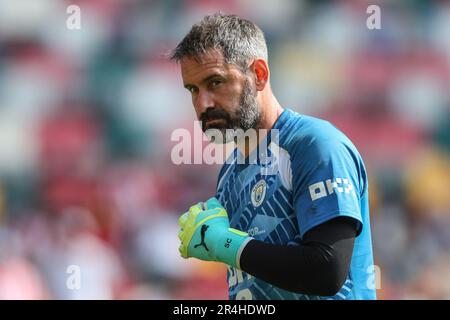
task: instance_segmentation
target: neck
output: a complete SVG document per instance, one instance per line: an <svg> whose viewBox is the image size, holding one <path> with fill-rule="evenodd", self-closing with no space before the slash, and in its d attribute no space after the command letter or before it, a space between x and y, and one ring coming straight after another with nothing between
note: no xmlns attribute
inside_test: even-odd
<svg viewBox="0 0 450 320"><path fill-rule="evenodd" d="M279 103L275 97L271 94L269 99L267 99L268 101L264 103L264 100L261 104L262 113L262 117L261 122L259 128L261 129L265 129L270 130L273 126L276 121L283 111L284 110Z"/></svg>

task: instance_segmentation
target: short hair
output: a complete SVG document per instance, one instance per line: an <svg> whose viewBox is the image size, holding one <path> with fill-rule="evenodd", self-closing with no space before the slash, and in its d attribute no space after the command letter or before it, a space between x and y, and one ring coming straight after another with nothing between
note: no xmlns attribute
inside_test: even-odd
<svg viewBox="0 0 450 320"><path fill-rule="evenodd" d="M223 14L219 12L212 15L207 15L198 23L193 25L189 32L170 54L170 60L178 62L186 57L191 57L199 61L202 55L212 49L219 50L223 55L225 63L237 65L245 70L250 60L257 58L264 58L267 62L268 58L268 51L264 35L261 29L254 23L248 20L241 18L236 15Z"/></svg>

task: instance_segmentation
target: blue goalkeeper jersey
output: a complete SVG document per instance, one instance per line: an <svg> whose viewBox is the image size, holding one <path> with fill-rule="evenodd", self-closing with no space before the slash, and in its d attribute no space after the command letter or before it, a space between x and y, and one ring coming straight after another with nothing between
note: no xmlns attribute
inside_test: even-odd
<svg viewBox="0 0 450 320"><path fill-rule="evenodd" d="M218 179L216 196L228 212L231 227L247 232L255 239L279 245L298 245L307 231L331 219L342 216L351 217L357 221L358 227L351 263L346 281L338 293L333 296L318 296L294 293L279 288L238 269L229 267L227 274L230 299L356 299L376 299L369 213L367 175L362 158L350 140L340 131L327 121L299 114L289 109L285 109L277 120L264 141L245 159L236 147L221 169ZM278 263L275 261L268 261L265 263Z"/></svg>

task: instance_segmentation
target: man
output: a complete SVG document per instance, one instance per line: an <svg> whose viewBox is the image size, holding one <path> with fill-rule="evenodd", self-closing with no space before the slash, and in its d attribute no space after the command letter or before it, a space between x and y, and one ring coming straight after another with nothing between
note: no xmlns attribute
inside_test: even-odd
<svg viewBox="0 0 450 320"><path fill-rule="evenodd" d="M229 299L376 299L373 284L373 260L369 216L367 175L361 156L348 138L328 122L297 113L287 108L281 108L270 87L267 49L263 33L254 23L232 15L215 14L206 17L192 28L171 54L171 59L180 63L184 87L191 92L193 105L206 133L212 129L223 133L222 138L214 136L214 143L226 143L234 140L238 145L222 168L219 177L215 197L191 207L189 211L180 217L180 253L184 258L193 257L208 261L219 261L228 265ZM229 134L229 129L245 131L256 129L258 147L253 149L247 136ZM265 175L263 168L268 166L278 169ZM268 156L271 160L267 163L261 159ZM246 161L256 155L256 161Z"/></svg>

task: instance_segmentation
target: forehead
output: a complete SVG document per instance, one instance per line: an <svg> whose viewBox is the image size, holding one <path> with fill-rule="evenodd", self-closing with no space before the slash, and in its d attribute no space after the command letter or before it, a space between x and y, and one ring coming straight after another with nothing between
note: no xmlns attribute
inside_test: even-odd
<svg viewBox="0 0 450 320"><path fill-rule="evenodd" d="M200 81L204 78L210 75L215 73L225 75L231 73L234 69L238 70L237 66L232 65L225 62L222 54L216 51L212 51L207 53L196 59L192 57L187 57L183 58L180 62L182 78L185 83L192 83L196 81Z"/></svg>

